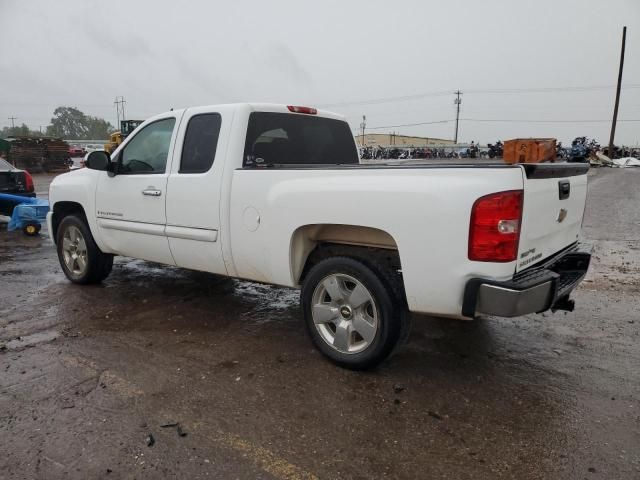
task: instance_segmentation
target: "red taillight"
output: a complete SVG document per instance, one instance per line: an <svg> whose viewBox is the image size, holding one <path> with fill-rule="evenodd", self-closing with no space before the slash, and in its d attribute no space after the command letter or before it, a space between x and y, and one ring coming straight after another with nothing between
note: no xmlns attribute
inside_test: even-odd
<svg viewBox="0 0 640 480"><path fill-rule="evenodd" d="M25 182L25 186L26 192L30 192L29 193L34 191L34 186L33 179L31 175L28 171L24 170Z"/></svg>
<svg viewBox="0 0 640 480"><path fill-rule="evenodd" d="M472 207L469 236L468 256L470 260L476 261L499 262L510 262L516 260L519 240L523 201L523 190L515 190L495 193L479 198Z"/></svg>
<svg viewBox="0 0 640 480"><path fill-rule="evenodd" d="M306 114L313 114L313 115L317 114L317 109L312 107L299 106L295 106L289 105L287 107L290 112Z"/></svg>

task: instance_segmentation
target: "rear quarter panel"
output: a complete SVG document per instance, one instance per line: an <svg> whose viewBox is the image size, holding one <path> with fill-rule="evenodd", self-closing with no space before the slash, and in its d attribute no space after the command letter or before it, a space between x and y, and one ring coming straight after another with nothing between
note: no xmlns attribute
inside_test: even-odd
<svg viewBox="0 0 640 480"><path fill-rule="evenodd" d="M498 279L508 279L514 274L515 262L501 264L469 261L467 255L470 212L475 199L492 192L522 188L523 180L520 168L457 168L448 166L440 168L322 169L238 169L233 172L230 205L230 242L235 276L294 287L298 282L291 270L291 238L299 227L312 224L340 224L364 226L380 229L391 235L398 246L408 304L411 311L459 317L465 283L472 276L487 276Z"/></svg>

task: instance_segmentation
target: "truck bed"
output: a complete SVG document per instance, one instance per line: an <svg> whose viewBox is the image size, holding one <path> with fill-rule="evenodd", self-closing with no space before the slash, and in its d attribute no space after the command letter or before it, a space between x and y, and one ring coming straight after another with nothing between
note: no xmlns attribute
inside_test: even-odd
<svg viewBox="0 0 640 480"><path fill-rule="evenodd" d="M527 178L562 178L586 174L589 169L589 165L584 163L570 163L566 162L554 163L522 164L508 164L492 159L469 159L467 163L460 159L440 159L434 160L417 159L413 160L390 160L382 162L373 160L365 161L360 164L297 164L275 165L256 167L242 167L237 170L261 170L265 169L298 170L342 170L365 169L436 169L449 168L472 169L506 169L523 168Z"/></svg>

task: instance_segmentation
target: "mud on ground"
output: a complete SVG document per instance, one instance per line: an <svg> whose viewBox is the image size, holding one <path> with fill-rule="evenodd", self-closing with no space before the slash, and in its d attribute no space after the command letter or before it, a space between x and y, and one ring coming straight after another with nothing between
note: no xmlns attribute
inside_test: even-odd
<svg viewBox="0 0 640 480"><path fill-rule="evenodd" d="M63 279L52 242L44 235L35 239L0 230L0 478L219 478L223 479L396 478L640 479L640 212L640 171L604 169L590 172L589 202L584 225L585 235L596 243L590 275L575 294L575 312L537 315L511 320L490 318L468 322L416 317L409 343L379 369L364 374L342 370L325 361L306 339L299 313L297 291L211 276L119 257L112 274L102 286L78 287ZM43 194L50 177L36 179Z"/></svg>

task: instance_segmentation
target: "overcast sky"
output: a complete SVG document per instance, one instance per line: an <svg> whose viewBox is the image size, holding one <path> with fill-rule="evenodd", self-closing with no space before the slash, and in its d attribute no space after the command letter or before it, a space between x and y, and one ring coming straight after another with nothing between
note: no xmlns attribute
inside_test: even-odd
<svg viewBox="0 0 640 480"><path fill-rule="evenodd" d="M322 106L347 116L355 133L363 114L367 116L367 132L390 132L452 139L454 131L454 90L463 90L461 119L460 134L460 140L484 142L523 136L557 137L565 142L584 134L607 144L613 108L622 26L628 25L626 58L619 119L640 120L640 0L432 1L303 1L132 1L46 1L0 0L0 126L9 125L10 115L36 129L48 124L55 106L76 106L86 113L103 117L115 124L114 97L125 96L127 118L143 118L175 107L246 101L259 101ZM640 121L619 123L615 143L640 143ZM440 121L444 123L374 129L380 127Z"/></svg>

